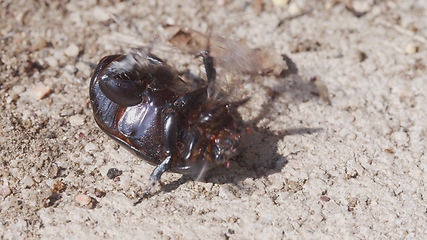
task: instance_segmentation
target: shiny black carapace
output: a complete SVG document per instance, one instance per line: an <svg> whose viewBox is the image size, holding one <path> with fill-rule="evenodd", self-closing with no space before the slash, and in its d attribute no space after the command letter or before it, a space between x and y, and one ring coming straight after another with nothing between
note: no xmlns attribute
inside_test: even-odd
<svg viewBox="0 0 427 240"><path fill-rule="evenodd" d="M247 100L231 101L221 97L221 90L215 83L216 74L213 59L207 50L201 54L206 71L207 80L197 87L182 80L174 69L159 58L148 51L140 49L125 55L115 55L104 57L97 66L92 77L90 85L90 98L96 122L102 130L138 156L156 166L150 177L152 181L159 182L163 172L170 171L200 177L208 170L217 165L226 164L229 158L235 154L240 138L234 116L236 108Z"/></svg>

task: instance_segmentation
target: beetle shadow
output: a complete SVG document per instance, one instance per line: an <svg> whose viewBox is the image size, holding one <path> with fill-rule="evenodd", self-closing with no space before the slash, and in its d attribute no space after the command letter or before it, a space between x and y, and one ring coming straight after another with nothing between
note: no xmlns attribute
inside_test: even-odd
<svg viewBox="0 0 427 240"><path fill-rule="evenodd" d="M277 96L285 97L294 104L305 102L315 99L320 99L319 92L315 83L316 76L313 76L309 79L305 79L299 74L299 70L296 63L290 58L287 55L283 54L282 57L286 64L288 68L282 71L277 81L277 85L273 89L269 89L273 92L273 99Z"/></svg>
<svg viewBox="0 0 427 240"><path fill-rule="evenodd" d="M285 156L278 154L278 143L284 140L287 136L311 134L322 131L322 128L308 128L304 127L290 128L280 131L274 131L264 128L256 128L256 118L255 121L248 122L245 126L252 126L253 131L249 134L244 134L241 139L240 150L240 154L230 160L232 165L228 168L224 167L218 167L213 169L206 174L206 182L218 183L221 184L230 183L237 184L248 178L256 179L264 177L272 174L281 172L288 162L288 160ZM269 109L264 107L265 111L261 112L259 116L268 116Z"/></svg>
<svg viewBox="0 0 427 240"><path fill-rule="evenodd" d="M270 100L263 104L262 110L255 119L245 122L240 118L235 119L239 125L248 127L252 130L250 134L242 133L240 148L240 154L230 160L230 167L220 166L208 171L205 176L205 181L214 183L223 184L229 183L236 184L248 178L256 179L276 173L281 172L288 162L288 159L277 152L279 142L284 140L287 136L311 134L318 132L323 131L323 128L312 128L300 127L285 129L281 131L275 131L265 128L258 128L257 125L260 121L272 115L272 105L277 97L286 97L288 101L296 104L319 98L316 87L313 81L304 81L302 77L298 74L298 67L287 55L281 55L289 68L284 70L277 79L278 85L271 89L273 93ZM186 182L195 179L190 176L184 176L163 186L162 191L171 192Z"/></svg>

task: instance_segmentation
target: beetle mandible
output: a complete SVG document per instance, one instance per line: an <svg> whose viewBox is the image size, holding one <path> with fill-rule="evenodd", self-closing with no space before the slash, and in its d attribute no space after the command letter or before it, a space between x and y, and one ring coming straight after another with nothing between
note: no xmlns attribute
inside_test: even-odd
<svg viewBox="0 0 427 240"><path fill-rule="evenodd" d="M126 55L113 55L102 58L94 71L90 84L90 99L95 119L99 127L109 136L138 156L156 166L150 177L153 183L160 183L160 179L163 173L170 171L187 175L195 175L199 178L208 170L218 165L228 163L229 158L236 154L241 136L238 129L234 115L236 109L248 100L231 101L221 97L220 91L215 84L216 74L213 58L207 50L198 55L202 56L207 78L202 86L194 87L183 81L174 69L164 61L147 50L138 49Z"/></svg>

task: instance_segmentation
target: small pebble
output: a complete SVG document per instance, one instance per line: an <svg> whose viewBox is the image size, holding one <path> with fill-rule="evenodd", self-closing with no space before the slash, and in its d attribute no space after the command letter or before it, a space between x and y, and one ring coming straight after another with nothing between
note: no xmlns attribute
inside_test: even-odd
<svg viewBox="0 0 427 240"><path fill-rule="evenodd" d="M69 57L74 57L78 56L79 52L79 49L77 45L75 44L71 44L64 50L64 54Z"/></svg>
<svg viewBox="0 0 427 240"><path fill-rule="evenodd" d="M315 86L319 95L319 96L324 103L328 105L332 105L331 104L329 97L328 89L326 85L323 81L317 79L314 83Z"/></svg>
<svg viewBox="0 0 427 240"><path fill-rule="evenodd" d="M12 92L12 93L16 94L20 94L24 92L26 89L23 85L15 85L14 87L13 85Z"/></svg>
<svg viewBox="0 0 427 240"><path fill-rule="evenodd" d="M291 3L289 6L288 11L292 16L297 16L301 14L302 12L300 7L295 3Z"/></svg>
<svg viewBox="0 0 427 240"><path fill-rule="evenodd" d="M91 204L92 198L90 196L83 194L78 194L75 198L76 202L80 204L81 206L88 205L90 202Z"/></svg>
<svg viewBox="0 0 427 240"><path fill-rule="evenodd" d="M397 131L391 134L392 139L396 142L397 146L403 146L407 144L408 144L409 140L407 133L406 133L402 131Z"/></svg>
<svg viewBox="0 0 427 240"><path fill-rule="evenodd" d="M50 196L44 199L43 205L45 208L53 206L57 200L58 201L61 197L61 195L56 193L52 193Z"/></svg>
<svg viewBox="0 0 427 240"><path fill-rule="evenodd" d="M416 53L418 50L419 49L415 46L411 44L410 44L408 45L407 45L405 49L405 53L409 55L412 54Z"/></svg>
<svg viewBox="0 0 427 240"><path fill-rule="evenodd" d="M103 197L107 194L105 192L98 189L95 189L95 196L99 198Z"/></svg>
<svg viewBox="0 0 427 240"><path fill-rule="evenodd" d="M95 7L92 12L93 18L100 22L106 21L110 19L110 13L104 8L99 7Z"/></svg>
<svg viewBox="0 0 427 240"><path fill-rule="evenodd" d="M54 178L58 176L59 169L57 165L55 164L51 164L49 167L47 172L48 174L47 176L51 178Z"/></svg>
<svg viewBox="0 0 427 240"><path fill-rule="evenodd" d="M71 65L66 65L64 68L64 70L69 71L67 72L73 73L73 74L77 72L77 68L75 66Z"/></svg>
<svg viewBox="0 0 427 240"><path fill-rule="evenodd" d="M336 1L334 0L328 0L325 4L325 8L328 10L330 10L336 5Z"/></svg>
<svg viewBox="0 0 427 240"><path fill-rule="evenodd" d="M110 168L107 173L107 177L110 179L112 179L121 175L122 173L122 171L116 168Z"/></svg>
<svg viewBox="0 0 427 240"><path fill-rule="evenodd" d="M6 103L9 104L13 101L13 98L9 96L6 98Z"/></svg>
<svg viewBox="0 0 427 240"><path fill-rule="evenodd" d="M10 188L6 186L2 186L0 189L0 197L3 198L4 198L10 195L12 192Z"/></svg>
<svg viewBox="0 0 427 240"><path fill-rule="evenodd" d="M21 181L22 187L25 188L29 188L33 186L34 182L32 178L30 176L26 175Z"/></svg>
<svg viewBox="0 0 427 240"><path fill-rule="evenodd" d="M69 121L72 127L73 126L79 126L84 124L85 120L85 116L83 115L74 115L69 117Z"/></svg>
<svg viewBox="0 0 427 240"><path fill-rule="evenodd" d="M367 55L365 52L361 51L357 51L357 57L359 62L363 62L365 59L366 61Z"/></svg>
<svg viewBox="0 0 427 240"><path fill-rule="evenodd" d="M53 187L53 192L57 192L61 193L65 191L66 187L66 184L61 181L57 181L57 183L56 181Z"/></svg>
<svg viewBox="0 0 427 240"><path fill-rule="evenodd" d="M286 6L288 4L290 0L272 0L273 4L277 6Z"/></svg>
<svg viewBox="0 0 427 240"><path fill-rule="evenodd" d="M91 153L91 152L95 152L97 149L97 145L95 143L89 142L91 143L86 144L85 148L84 148L86 152Z"/></svg>
<svg viewBox="0 0 427 240"><path fill-rule="evenodd" d="M32 51L34 52L44 48L47 46L47 42L45 38L40 36L38 37L37 37L34 43L31 48L31 52Z"/></svg>
<svg viewBox="0 0 427 240"><path fill-rule="evenodd" d="M42 99L48 96L51 92L51 88L47 86L39 84L40 85L36 85L33 90L32 93L35 99L38 100Z"/></svg>
<svg viewBox="0 0 427 240"><path fill-rule="evenodd" d="M391 149L388 148L384 150L386 152L392 154L394 154L394 151Z"/></svg>
<svg viewBox="0 0 427 240"><path fill-rule="evenodd" d="M58 67L59 64L57 59L56 58L52 56L49 56L47 57L43 60L47 62L46 63L50 66L48 67L54 68Z"/></svg>
<svg viewBox="0 0 427 240"><path fill-rule="evenodd" d="M327 196L323 195L319 198L324 202L329 202L330 200L331 199Z"/></svg>
<svg viewBox="0 0 427 240"><path fill-rule="evenodd" d="M351 1L351 6L354 10L355 11L360 13L364 12L368 12L372 7L369 1L363 0L353 0L355 1Z"/></svg>

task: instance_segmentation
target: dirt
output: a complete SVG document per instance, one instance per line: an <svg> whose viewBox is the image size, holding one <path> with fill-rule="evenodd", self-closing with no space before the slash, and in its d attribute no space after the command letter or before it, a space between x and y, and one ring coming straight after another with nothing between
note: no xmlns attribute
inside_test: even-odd
<svg viewBox="0 0 427 240"><path fill-rule="evenodd" d="M7 1L0 2L0 104L2 116L0 120L0 235L2 239L133 239L137 238L186 239L330 239L337 237L348 239L422 239L427 233L427 158L425 154L427 143L427 80L426 75L427 53L427 8L424 0L388 1L260 1L136 1L132 2L100 1ZM289 68L279 76L256 76L245 79L244 93L252 99L238 111L253 131L243 139L240 154L232 159L230 168L220 167L209 172L202 183L178 174L163 174L164 190L133 207L136 195L146 184L153 167L120 147L95 125L89 103L88 88L93 68L103 56L129 52L131 48L147 46L179 71L189 70L200 75L201 60L172 47L164 38L164 24L174 24L206 33L244 41L251 47L270 50L283 56ZM123 173L112 179L107 177L109 168L116 168Z"/></svg>

